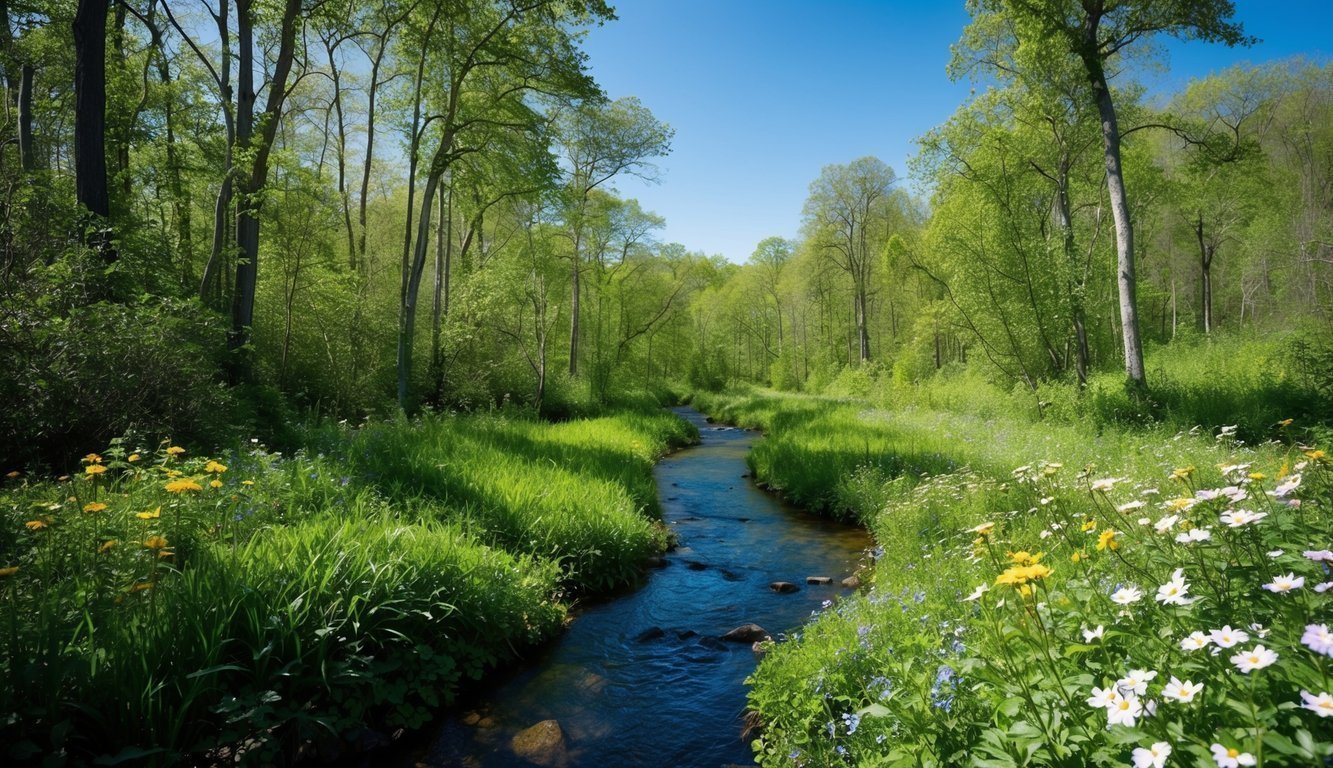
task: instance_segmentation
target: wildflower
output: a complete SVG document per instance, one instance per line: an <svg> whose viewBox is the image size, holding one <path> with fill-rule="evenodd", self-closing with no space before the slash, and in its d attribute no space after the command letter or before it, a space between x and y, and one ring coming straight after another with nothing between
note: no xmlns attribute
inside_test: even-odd
<svg viewBox="0 0 1333 768"><path fill-rule="evenodd" d="M1098 525L1094 519L1088 519L1082 524L1081 529L1084 532L1094 531Z"/></svg>
<svg viewBox="0 0 1333 768"><path fill-rule="evenodd" d="M107 540L100 545L97 551L100 554L110 551L113 548L118 544L118 540Z"/></svg>
<svg viewBox="0 0 1333 768"><path fill-rule="evenodd" d="M1206 647L1212 642L1212 638L1208 635L1199 631L1195 631L1185 638L1181 639L1180 646L1183 650L1188 651L1199 650Z"/></svg>
<svg viewBox="0 0 1333 768"><path fill-rule="evenodd" d="M1161 694L1164 698L1182 703L1190 703L1204 687L1202 683L1194 683L1188 680L1182 681L1173 676L1170 681L1164 688Z"/></svg>
<svg viewBox="0 0 1333 768"><path fill-rule="evenodd" d="M980 599L982 595L989 591L990 587L986 584L980 584L968 597L964 598L964 601L974 601Z"/></svg>
<svg viewBox="0 0 1333 768"><path fill-rule="evenodd" d="M1305 581L1304 577L1296 577L1293 572L1285 575L1275 577L1272 582L1263 585L1264 588L1274 593L1284 593L1292 590L1301 588Z"/></svg>
<svg viewBox="0 0 1333 768"><path fill-rule="evenodd" d="M208 473L221 474L227 471L227 467L224 465L214 460L209 460L205 466L204 471Z"/></svg>
<svg viewBox="0 0 1333 768"><path fill-rule="evenodd" d="M128 592L133 593L151 589L155 586L154 582L146 581L144 582L138 582L131 586Z"/></svg>
<svg viewBox="0 0 1333 768"><path fill-rule="evenodd" d="M19 566L8 566L6 567L0 568L0 577L9 577L15 575L19 570Z"/></svg>
<svg viewBox="0 0 1333 768"><path fill-rule="evenodd" d="M1190 465L1185 467L1174 469L1170 476L1170 479L1180 481L1184 481L1195 473L1196 469L1194 465Z"/></svg>
<svg viewBox="0 0 1333 768"><path fill-rule="evenodd" d="M860 724L861 716L854 713L847 713L842 715L842 719L847 726L847 731L848 735L854 734Z"/></svg>
<svg viewBox="0 0 1333 768"><path fill-rule="evenodd" d="M1256 622L1249 625L1249 629L1255 632L1256 636L1260 639L1266 638L1270 631L1261 624Z"/></svg>
<svg viewBox="0 0 1333 768"><path fill-rule="evenodd" d="M1306 558L1316 562L1333 562L1333 551L1326 550L1307 550L1302 553Z"/></svg>
<svg viewBox="0 0 1333 768"><path fill-rule="evenodd" d="M1091 485L1091 491L1105 493L1112 489L1115 483L1119 481L1119 478L1105 478L1094 481Z"/></svg>
<svg viewBox="0 0 1333 768"><path fill-rule="evenodd" d="M158 519L161 515L161 507L159 506L154 509L155 510L136 513L136 517L143 520Z"/></svg>
<svg viewBox="0 0 1333 768"><path fill-rule="evenodd" d="M1219 440L1220 438L1234 436L1238 428L1238 425L1221 426L1217 436Z"/></svg>
<svg viewBox="0 0 1333 768"><path fill-rule="evenodd" d="M254 481L250 480L244 480L240 482L244 486L252 486L254 485Z"/></svg>
<svg viewBox="0 0 1333 768"><path fill-rule="evenodd" d="M1282 420L1277 423L1278 426L1282 428L1289 427L1293 423L1293 419L1288 418Z"/></svg>
<svg viewBox="0 0 1333 768"><path fill-rule="evenodd" d="M83 511L89 513L93 513L102 511L106 509L107 505L101 502L91 502L83 506Z"/></svg>
<svg viewBox="0 0 1333 768"><path fill-rule="evenodd" d="M1211 539L1211 528L1203 527L1205 528L1193 528L1179 534L1175 537L1176 542L1184 544L1205 541Z"/></svg>
<svg viewBox="0 0 1333 768"><path fill-rule="evenodd" d="M1231 657L1231 660L1241 672L1247 674L1252 671L1264 668L1276 662L1279 655L1260 644L1250 651L1239 653Z"/></svg>
<svg viewBox="0 0 1333 768"><path fill-rule="evenodd" d="M1096 547L1098 551L1104 550L1109 547L1113 551L1119 549L1119 543L1115 540L1118 532L1112 529L1106 529L1099 535L1099 539Z"/></svg>
<svg viewBox="0 0 1333 768"><path fill-rule="evenodd" d="M21 476L21 472L17 470L14 470L6 473L5 477L9 479L15 479Z"/></svg>
<svg viewBox="0 0 1333 768"><path fill-rule="evenodd" d="M139 461L141 457L139 453L131 453L127 458L127 462L132 463Z"/></svg>
<svg viewBox="0 0 1333 768"><path fill-rule="evenodd" d="M1145 507L1147 503L1140 500L1132 500L1134 501L1127 502L1116 507L1117 512L1124 513Z"/></svg>
<svg viewBox="0 0 1333 768"><path fill-rule="evenodd" d="M38 519L25 522L25 526L30 530L35 531L43 529L48 527L48 523L46 521L39 519Z"/></svg>
<svg viewBox="0 0 1333 768"><path fill-rule="evenodd" d="M146 548L154 550L161 550L169 546L167 539L163 536L155 535L144 540L143 545Z"/></svg>
<svg viewBox="0 0 1333 768"><path fill-rule="evenodd" d="M187 478L166 483L165 488L168 492L180 494L186 492L197 492L202 490L201 486L193 480Z"/></svg>
<svg viewBox="0 0 1333 768"><path fill-rule="evenodd" d="M1300 694L1304 702L1301 707L1317 713L1321 718L1326 717L1333 716L1333 696L1326 692L1320 692L1317 696L1306 691L1302 690Z"/></svg>
<svg viewBox="0 0 1333 768"><path fill-rule="evenodd" d="M1196 502L1195 499L1188 497L1179 497L1181 498L1172 499L1162 503L1162 507L1171 511L1176 512L1186 511L1194 506Z"/></svg>
<svg viewBox="0 0 1333 768"><path fill-rule="evenodd" d="M1178 568L1173 573L1170 581L1160 586L1155 599L1165 605L1188 605L1194 602L1194 598L1188 596L1189 587L1183 576L1183 569Z"/></svg>
<svg viewBox="0 0 1333 768"><path fill-rule="evenodd" d="M1275 559L1282 556L1284 553L1284 551L1280 549L1276 549L1265 552L1269 558Z"/></svg>
<svg viewBox="0 0 1333 768"><path fill-rule="evenodd" d="M1300 474L1293 474L1282 483L1275 487L1271 494L1276 498L1284 498L1301 485L1302 477Z"/></svg>
<svg viewBox="0 0 1333 768"><path fill-rule="evenodd" d="M1078 563L1082 558L1082 552L1076 551L1070 555L1070 561L1073 563Z"/></svg>
<svg viewBox="0 0 1333 768"><path fill-rule="evenodd" d="M1123 697L1114 685L1104 689L1093 686L1092 695L1087 700L1087 704L1091 707L1102 709L1108 709L1120 702Z"/></svg>
<svg viewBox="0 0 1333 768"><path fill-rule="evenodd" d="M1099 625L1095 629L1089 630L1085 629L1081 631L1086 641L1089 643L1103 639L1104 634L1104 626Z"/></svg>
<svg viewBox="0 0 1333 768"><path fill-rule="evenodd" d="M1146 748L1139 747L1134 749L1132 755L1134 768L1164 768L1167 759L1173 750L1167 742L1157 742Z"/></svg>
<svg viewBox="0 0 1333 768"><path fill-rule="evenodd" d="M1242 509L1221 513L1220 520L1224 523L1233 528L1239 527L1262 520L1268 514L1261 512L1257 513Z"/></svg>
<svg viewBox="0 0 1333 768"><path fill-rule="evenodd" d="M1219 768L1240 768L1240 766L1256 766L1256 758L1248 752L1242 752L1234 748L1228 748L1215 742L1210 748L1215 762Z"/></svg>
<svg viewBox="0 0 1333 768"><path fill-rule="evenodd" d="M1237 629L1233 630L1228 624L1219 630L1212 630L1210 633L1211 640L1222 648L1229 648L1249 640L1249 635L1245 631Z"/></svg>
<svg viewBox="0 0 1333 768"><path fill-rule="evenodd" d="M1140 696L1146 693L1147 685L1149 681L1156 677L1157 673L1154 671L1136 670L1131 670L1127 677L1117 680L1117 686L1124 695L1128 696L1132 693Z"/></svg>
<svg viewBox="0 0 1333 768"><path fill-rule="evenodd" d="M179 456L185 453L185 449L181 447L177 446L171 446L166 449L166 455L173 457Z"/></svg>
<svg viewBox="0 0 1333 768"><path fill-rule="evenodd" d="M1054 572L1046 565L1038 564L1011 566L998 576L995 583L1017 586L1025 585L1029 581L1039 581Z"/></svg>
<svg viewBox="0 0 1333 768"><path fill-rule="evenodd" d="M103 458L96 453L89 453L82 460L83 463L88 464L99 464L103 462Z"/></svg>
<svg viewBox="0 0 1333 768"><path fill-rule="evenodd" d="M1179 515L1172 514L1157 521L1154 525L1155 530L1159 533L1167 533L1180 519Z"/></svg>
<svg viewBox="0 0 1333 768"><path fill-rule="evenodd" d="M1333 656L1333 635L1326 624L1311 624L1306 626L1305 631L1300 642L1314 652L1327 656Z"/></svg>
<svg viewBox="0 0 1333 768"><path fill-rule="evenodd" d="M1143 707L1137 698L1130 696L1125 696L1107 708L1108 725L1124 725L1130 727L1134 726L1137 718L1143 714Z"/></svg>
<svg viewBox="0 0 1333 768"><path fill-rule="evenodd" d="M1248 478L1253 481L1261 481L1266 479L1266 475L1261 472L1252 472L1248 474Z"/></svg>
<svg viewBox="0 0 1333 768"><path fill-rule="evenodd" d="M993 530L995 525L994 522L986 522L967 530L969 532L984 536L989 535Z"/></svg>
<svg viewBox="0 0 1333 768"><path fill-rule="evenodd" d="M1028 566L1038 563L1044 555L1044 552L1039 552L1034 555L1025 551L1007 553L1012 562L1021 566Z"/></svg>
<svg viewBox="0 0 1333 768"><path fill-rule="evenodd" d="M93 476L98 475L107 471L107 469L104 465L98 464L90 464L85 469L86 475Z"/></svg>
<svg viewBox="0 0 1333 768"><path fill-rule="evenodd" d="M1143 595L1142 591L1138 588L1132 585L1118 590L1111 595L1111 599L1118 604L1123 605L1128 605L1140 601Z"/></svg>
<svg viewBox="0 0 1333 768"><path fill-rule="evenodd" d="M1315 461L1321 461L1325 459L1326 455L1324 451L1319 449L1315 449L1313 450L1308 450L1304 451L1304 455L1308 458Z"/></svg>

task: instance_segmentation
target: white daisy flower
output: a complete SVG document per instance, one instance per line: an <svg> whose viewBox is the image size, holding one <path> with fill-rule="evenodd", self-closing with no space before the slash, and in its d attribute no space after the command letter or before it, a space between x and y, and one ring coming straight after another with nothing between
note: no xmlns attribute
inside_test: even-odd
<svg viewBox="0 0 1333 768"><path fill-rule="evenodd" d="M1119 589L1111 595L1111 599L1118 604L1123 605L1129 605L1142 599L1143 595L1142 591L1138 588L1134 586L1130 586Z"/></svg>
<svg viewBox="0 0 1333 768"><path fill-rule="evenodd" d="M1243 651L1231 657L1231 661L1242 673L1246 673L1267 667L1275 663L1278 658L1278 654L1260 644L1250 651Z"/></svg>
<svg viewBox="0 0 1333 768"><path fill-rule="evenodd" d="M1239 768L1243 766L1256 766L1256 758L1252 754L1233 748L1227 748L1220 744L1215 743L1210 746L1217 768Z"/></svg>
<svg viewBox="0 0 1333 768"><path fill-rule="evenodd" d="M1322 718L1333 716L1333 696L1326 692L1320 692L1317 696L1306 691L1302 690L1300 694L1304 702L1301 707L1314 712Z"/></svg>
<svg viewBox="0 0 1333 768"><path fill-rule="evenodd" d="M1139 747L1134 749L1132 755L1134 768L1164 768L1167 759L1173 750L1167 742L1157 742L1146 748Z"/></svg>
<svg viewBox="0 0 1333 768"><path fill-rule="evenodd" d="M1333 635L1326 624L1308 624L1301 639L1301 643L1316 653L1328 656L1333 656Z"/></svg>
<svg viewBox="0 0 1333 768"><path fill-rule="evenodd" d="M1128 697L1132 694L1140 696L1144 695L1149 681L1156 677L1157 673L1153 671L1141 670L1131 670L1126 677L1117 680L1117 686L1123 695Z"/></svg>
<svg viewBox="0 0 1333 768"><path fill-rule="evenodd" d="M1170 681L1164 688L1162 693L1162 697L1182 703L1190 703L1195 697L1204 687L1202 683L1194 683L1190 681L1182 681L1173 676Z"/></svg>
<svg viewBox="0 0 1333 768"><path fill-rule="evenodd" d="M1304 577L1296 577L1294 573L1289 573L1285 575L1275 577L1273 581L1263 585L1264 589L1274 593L1285 593L1303 587L1305 581Z"/></svg>
<svg viewBox="0 0 1333 768"><path fill-rule="evenodd" d="M1233 630L1228 624L1219 630L1212 630L1210 633L1211 640L1218 646L1222 648L1229 648L1241 643L1245 642L1249 639L1249 635L1244 631L1239 629Z"/></svg>
<svg viewBox="0 0 1333 768"><path fill-rule="evenodd" d="M1183 650L1188 651L1200 650L1208 646L1212 641L1210 636L1200 631L1195 631L1180 641L1180 646Z"/></svg>

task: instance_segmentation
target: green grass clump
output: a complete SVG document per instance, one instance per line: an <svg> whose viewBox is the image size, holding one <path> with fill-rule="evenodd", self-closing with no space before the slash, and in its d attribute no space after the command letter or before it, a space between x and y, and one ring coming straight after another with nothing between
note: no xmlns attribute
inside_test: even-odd
<svg viewBox="0 0 1333 768"><path fill-rule="evenodd" d="M1327 649L1311 634L1326 630L1328 594L1314 589L1330 578L1320 552L1333 543L1333 468L1320 450L1300 447L1285 424L1276 431L1286 441L1250 447L1234 435L1038 423L1019 415L990 417L925 410L879 411L862 402L747 393L698 402L711 412L768 429L767 440L793 444L801 462L755 463L781 487L802 487L832 473L806 464L823 460L837 467L836 502L870 526L878 542L867 590L825 611L792 640L772 645L752 679L751 702L765 726L754 746L763 765L1124 765L1135 750L1166 742L1182 764L1211 765L1213 747L1251 753L1266 765L1313 765L1333 754L1333 739L1313 700L1330 692ZM1157 673L1133 701L1157 713L1110 726L1109 709L1088 704L1094 689L1113 690L1136 670ZM1192 632L1208 633L1228 626L1246 631L1250 638L1216 654L1181 647ZM1246 674L1233 659L1261 644L1279 654L1277 663ZM865 443L904 457L895 462L848 462ZM1172 604L1153 599L1176 580L1178 568L1190 603ZM1170 699L1172 677L1204 687L1186 703ZM1123 606L1112 596L1132 585L1142 594ZM1264 514L1262 518L1233 525L1238 510ZM1280 591L1288 575L1305 583L1287 593ZM1189 532L1206 530L1208 536L1192 542Z"/></svg>
<svg viewBox="0 0 1333 768"><path fill-rule="evenodd" d="M0 487L0 761L24 763L52 754L83 763L99 757L165 764L242 761L268 765L363 729L420 726L434 708L449 703L460 687L556 633L566 616L566 594L615 587L638 577L644 557L665 545L661 526L653 520L652 461L696 436L690 425L661 412L625 412L554 425L515 415L494 414L312 430L302 451L287 457L256 447L215 458L195 457L175 446L131 450L122 442L84 459L77 477L28 478L15 471Z"/></svg>

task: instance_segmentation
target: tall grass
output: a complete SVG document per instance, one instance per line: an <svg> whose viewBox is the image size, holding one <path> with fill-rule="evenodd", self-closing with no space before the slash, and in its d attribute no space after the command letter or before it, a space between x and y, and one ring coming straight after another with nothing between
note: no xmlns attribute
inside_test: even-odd
<svg viewBox="0 0 1333 768"><path fill-rule="evenodd" d="M653 516L652 460L695 436L687 424L662 413L628 412L554 426L512 414L433 418L422 422L319 428L307 435L308 448L289 458L256 447L216 458L192 457L171 446L133 452L124 444L87 459L79 478L7 478L0 490L0 736L5 762L31 763L51 754L82 763L96 757L164 764L183 762L277 763L315 745L331 745L362 728L416 726L460 688L560 629L568 592L602 590L637 578L644 557L665 543Z"/></svg>

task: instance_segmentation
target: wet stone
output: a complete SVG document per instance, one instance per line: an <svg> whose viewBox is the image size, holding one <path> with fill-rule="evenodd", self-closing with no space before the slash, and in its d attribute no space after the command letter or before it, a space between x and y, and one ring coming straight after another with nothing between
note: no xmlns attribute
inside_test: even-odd
<svg viewBox="0 0 1333 768"><path fill-rule="evenodd" d="M860 587L862 583L858 575L852 575L842 580L841 585L846 588L852 589L856 589Z"/></svg>
<svg viewBox="0 0 1333 768"><path fill-rule="evenodd" d="M723 635L721 639L725 641L743 643L752 643L759 640L770 639L765 630L757 624L750 623L737 627Z"/></svg>
<svg viewBox="0 0 1333 768"><path fill-rule="evenodd" d="M806 583L810 585L828 585L832 583L832 578L827 576L808 576L806 579Z"/></svg>
<svg viewBox="0 0 1333 768"><path fill-rule="evenodd" d="M515 755L531 763L548 768L560 768L568 763L568 755L564 734L558 722L554 719L542 721L519 732L511 739L511 748Z"/></svg>
<svg viewBox="0 0 1333 768"><path fill-rule="evenodd" d="M784 581L776 581L769 584L770 590L779 594L792 594L800 591L800 587L793 583Z"/></svg>

